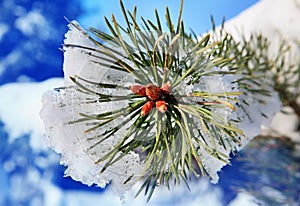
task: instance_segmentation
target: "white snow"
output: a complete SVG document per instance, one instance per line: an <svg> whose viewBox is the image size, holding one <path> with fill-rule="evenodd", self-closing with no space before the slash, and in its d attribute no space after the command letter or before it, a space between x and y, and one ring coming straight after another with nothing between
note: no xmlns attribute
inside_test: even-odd
<svg viewBox="0 0 300 206"><path fill-rule="evenodd" d="M111 70L106 67L102 67L91 62L91 56L81 49L70 47L64 47L65 51L64 56L64 73L65 77L64 82L68 88L60 91L48 91L43 96L43 108L41 111L41 117L44 121L47 136L49 144L55 151L62 154L61 164L67 165L66 175L71 177L76 180L88 185L96 184L101 187L105 187L112 179L113 181L110 188L118 194L122 194L129 189L136 180L142 169L139 158L135 153L129 154L104 172L100 173L104 163L95 164L96 161L114 145L121 140L122 136L117 134L126 132L123 128L112 137L100 144L96 144L99 138L87 139L99 134L93 132L85 133L84 131L91 128L84 123L78 123L74 124L69 122L80 119L79 113L101 113L108 110L122 106L122 102L106 103L86 103L87 99L96 97L80 92L74 88L74 83L68 78L77 75L92 81L98 81L102 79L105 82L115 79L120 79L120 85L126 86L131 80L127 74L117 73L113 74L113 69ZM79 26L76 22L71 22L69 31L66 35L65 43L93 47L94 45L87 38L84 31ZM117 122L111 121L102 131L115 127ZM123 184L132 174L136 175L132 179L132 184Z"/></svg>
<svg viewBox="0 0 300 206"><path fill-rule="evenodd" d="M277 54L280 44L285 40L291 47L291 57L288 63L291 64L299 64L300 60L299 50L300 40L300 0L261 0L260 2L249 8L234 18L225 23L226 30L234 36L237 41L241 39L243 33L247 39L251 33L262 34L267 37L271 44L270 51L270 56L273 57ZM264 127L264 133L270 132L275 133L273 132L289 137L298 142L300 141L300 132L295 130L300 122L292 112L288 115L280 112L273 119L269 129L267 124ZM285 109L289 110L291 109L287 108Z"/></svg>
<svg viewBox="0 0 300 206"><path fill-rule="evenodd" d="M285 136L290 138L294 141L298 143L300 143L300 134L297 130L299 122L298 123L298 118L291 108L286 106L287 107L282 108L282 112L276 114L273 119L269 127L265 128L264 129L262 133L263 135L270 134L276 136Z"/></svg>
<svg viewBox="0 0 300 206"><path fill-rule="evenodd" d="M284 39L288 40L290 42L299 42L300 38L299 36L300 32L300 0L261 0L260 2L249 8L244 11L236 17L226 22L226 27L229 32L234 35L235 38L240 39L242 33L248 37L252 33L260 33L269 39L274 47L275 48L279 46L278 44Z"/></svg>
<svg viewBox="0 0 300 206"><path fill-rule="evenodd" d="M0 94L1 98L0 105L0 120L5 124L4 129L8 132L9 136L9 140L11 143L15 139L27 134L30 135L30 143L33 149L44 149L48 148L43 139L44 129L43 124L39 116L39 112L42 106L40 100L44 91L50 88L54 88L62 84L62 79L53 79L55 78L39 83L12 83L6 84L0 87Z"/></svg>

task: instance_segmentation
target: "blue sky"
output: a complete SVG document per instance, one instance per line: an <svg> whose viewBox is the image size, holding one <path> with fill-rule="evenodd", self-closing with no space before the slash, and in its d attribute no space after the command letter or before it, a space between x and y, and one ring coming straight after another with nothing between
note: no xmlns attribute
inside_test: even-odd
<svg viewBox="0 0 300 206"><path fill-rule="evenodd" d="M212 14L217 24L221 23L223 16L227 20L235 16L258 1L259 0L245 0L241 1L235 0L211 0L207 1L199 0L185 0L184 2L183 17L186 28L192 28L197 33L201 33L210 30L211 26L210 17ZM98 0L99 1L82 1L83 6L89 13L78 20L85 27L91 27L104 28L104 23L103 16L110 17L112 13L115 15L116 19L122 22L122 13L119 4L119 0L102 1ZM166 6L168 6L171 12L172 17L175 21L178 15L180 0L153 0L149 1L133 0L123 0L126 9L132 11L133 7L136 5L138 9L138 16L144 15L142 16L149 19L154 19L154 10L156 7L160 14L161 19L163 20Z"/></svg>

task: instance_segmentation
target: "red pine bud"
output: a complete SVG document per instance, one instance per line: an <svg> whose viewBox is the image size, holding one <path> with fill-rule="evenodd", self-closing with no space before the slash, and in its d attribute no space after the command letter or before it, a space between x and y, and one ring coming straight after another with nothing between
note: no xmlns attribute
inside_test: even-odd
<svg viewBox="0 0 300 206"><path fill-rule="evenodd" d="M129 87L132 92L141 96L146 96L146 88L144 86L140 85L133 85Z"/></svg>
<svg viewBox="0 0 300 206"><path fill-rule="evenodd" d="M147 102L146 102L142 108L141 112L141 116L145 116L146 115L151 111L154 106L154 102L153 101L149 101Z"/></svg>
<svg viewBox="0 0 300 206"><path fill-rule="evenodd" d="M160 98L161 94L161 89L158 87L154 85L150 84L146 86L146 93L147 97L151 100L155 100L154 101Z"/></svg>
<svg viewBox="0 0 300 206"><path fill-rule="evenodd" d="M162 113L165 113L167 110L167 104L165 100L157 100L155 104L156 104L156 109Z"/></svg>
<svg viewBox="0 0 300 206"><path fill-rule="evenodd" d="M170 94L172 90L172 87L170 82L166 82L168 83L164 83L161 88L162 91L167 94Z"/></svg>

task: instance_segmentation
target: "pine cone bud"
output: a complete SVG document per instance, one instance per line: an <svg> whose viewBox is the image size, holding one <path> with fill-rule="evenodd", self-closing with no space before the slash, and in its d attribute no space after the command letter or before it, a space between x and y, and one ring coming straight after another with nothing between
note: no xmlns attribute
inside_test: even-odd
<svg viewBox="0 0 300 206"><path fill-rule="evenodd" d="M158 87L154 85L150 84L146 86L146 94L149 99L154 101L159 99L161 95L161 89Z"/></svg>
<svg viewBox="0 0 300 206"><path fill-rule="evenodd" d="M154 102L153 101L149 101L147 102L146 102L142 108L141 112L141 116L145 116L146 115L151 111L154 106Z"/></svg>
<svg viewBox="0 0 300 206"><path fill-rule="evenodd" d="M165 100L159 100L155 102L156 106L156 109L162 113L165 113L167 110L167 104Z"/></svg>
<svg viewBox="0 0 300 206"><path fill-rule="evenodd" d="M166 82L168 83L164 83L161 88L162 91L166 94L170 94L172 90L172 86L170 82Z"/></svg>
<svg viewBox="0 0 300 206"><path fill-rule="evenodd" d="M132 92L141 96L146 96L146 88L144 86L140 85L133 85L129 87Z"/></svg>

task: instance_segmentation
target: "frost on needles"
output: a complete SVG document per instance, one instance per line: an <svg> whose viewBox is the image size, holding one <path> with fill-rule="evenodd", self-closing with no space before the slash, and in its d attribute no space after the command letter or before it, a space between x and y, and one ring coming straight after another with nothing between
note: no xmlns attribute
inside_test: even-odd
<svg viewBox="0 0 300 206"><path fill-rule="evenodd" d="M238 151L260 132L261 125L267 124L274 113L279 110L280 104L276 93L271 90L262 68L253 67L255 61L265 61L264 57L252 52L247 42L237 43L229 34L223 35L215 30L200 38L185 31L181 17L182 5L178 19L172 22L168 8L166 10L165 21L161 21L156 10L156 23L142 18L142 25L137 24L137 11L135 7L133 12L126 11L121 1L121 7L126 24L122 27L113 16L111 21L105 18L110 34L94 28L89 31L93 36L88 33L75 21L70 22L64 43L64 86L47 92L43 96L43 107L41 113L50 147L62 155L61 163L67 166L66 175L85 184L105 187L108 183L114 192L121 196L135 184L140 183L141 187L137 194L143 191L149 200L157 185L170 187L182 183L188 186L194 177L199 178L204 175L210 176L213 183L218 181L218 173L222 167L230 163L230 155ZM165 32L161 25L167 23L168 28ZM260 63L260 67L267 66L264 62Z"/></svg>

